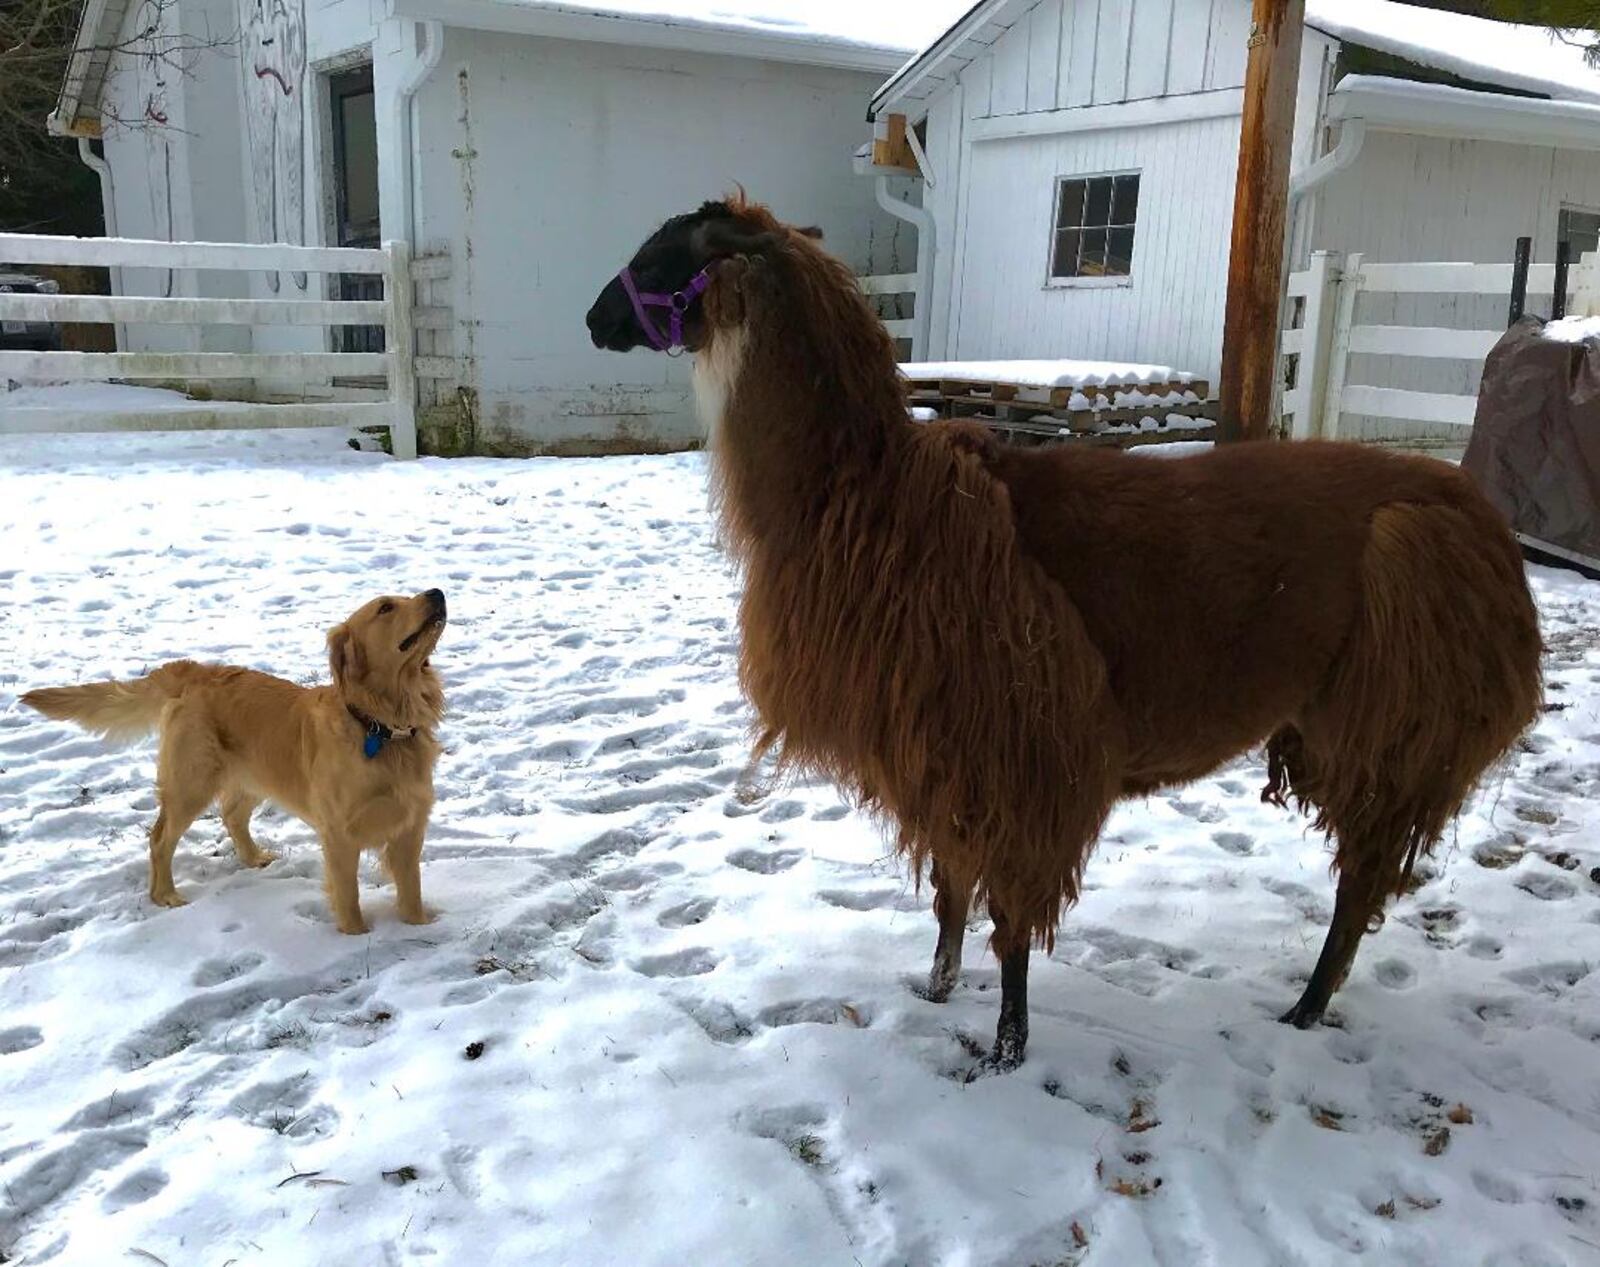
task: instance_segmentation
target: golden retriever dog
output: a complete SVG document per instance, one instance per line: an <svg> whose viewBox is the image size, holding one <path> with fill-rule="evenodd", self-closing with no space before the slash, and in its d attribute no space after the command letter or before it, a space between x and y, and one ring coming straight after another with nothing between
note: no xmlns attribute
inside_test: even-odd
<svg viewBox="0 0 1600 1267"><path fill-rule="evenodd" d="M358 902L357 869L361 850L383 846L385 867L396 885L400 920L417 925L432 919L421 899L420 858L433 799L433 770L439 749L432 730L443 714L443 692L429 658L446 624L446 597L436 588L409 598L379 597L367 603L327 635L333 685L308 688L253 670L183 661L168 663L141 678L30 691L22 701L50 718L71 721L108 738L126 740L159 731L157 786L159 812L150 834L150 900L161 906L185 904L173 881L172 860L179 837L214 802L243 864L264 867L276 857L258 846L249 829L252 812L266 799L297 816L318 831L325 861L325 885L338 929L350 935L369 931Z"/></svg>

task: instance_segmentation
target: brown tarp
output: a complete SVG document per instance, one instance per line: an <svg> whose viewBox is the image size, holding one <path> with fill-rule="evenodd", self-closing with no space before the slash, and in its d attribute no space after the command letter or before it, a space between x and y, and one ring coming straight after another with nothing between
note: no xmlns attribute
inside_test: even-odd
<svg viewBox="0 0 1600 1267"><path fill-rule="evenodd" d="M1600 338L1572 344L1542 337L1543 321L1530 315L1511 326L1489 354L1482 377L1474 426L1462 464L1519 535L1600 561Z"/></svg>

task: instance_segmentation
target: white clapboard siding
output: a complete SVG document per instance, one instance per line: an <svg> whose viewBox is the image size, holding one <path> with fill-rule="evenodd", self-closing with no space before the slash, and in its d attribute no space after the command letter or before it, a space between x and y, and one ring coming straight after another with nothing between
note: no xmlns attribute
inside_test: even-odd
<svg viewBox="0 0 1600 1267"><path fill-rule="evenodd" d="M956 236L962 244L952 285L951 331L944 354L954 359L1015 359L1061 355L1066 347L1077 357L1146 361L1177 366L1215 382L1218 366L1238 132L1237 118L1225 116L1144 127L1022 136L973 142L963 179L964 215ZM1140 170L1140 205L1131 278L1127 284L1071 286L1047 285L1055 180L1063 174Z"/></svg>
<svg viewBox="0 0 1600 1267"><path fill-rule="evenodd" d="M1251 8L1250 0L1043 0L1006 29L993 31L993 42L961 71L970 118L1036 113L1243 86Z"/></svg>

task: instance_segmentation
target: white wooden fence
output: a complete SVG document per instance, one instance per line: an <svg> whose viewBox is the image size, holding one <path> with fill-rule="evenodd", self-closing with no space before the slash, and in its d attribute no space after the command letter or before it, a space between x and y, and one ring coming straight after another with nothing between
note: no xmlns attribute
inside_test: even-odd
<svg viewBox="0 0 1600 1267"><path fill-rule="evenodd" d="M917 273L904 273L860 276L857 280L864 294L870 297L880 296L911 295L913 304L924 302L917 293L918 279ZM885 319L883 323L891 336L897 340L913 341L917 324L914 315L901 318Z"/></svg>
<svg viewBox="0 0 1600 1267"><path fill-rule="evenodd" d="M1280 420L1292 438L1338 438L1343 414L1444 425L1466 437L1475 417L1476 395L1428 392L1351 381L1350 358L1360 353L1402 358L1482 362L1505 330L1356 323L1357 300L1363 294L1504 296L1509 306L1513 265L1458 263L1367 263L1361 253L1316 252L1308 269L1291 275L1288 286L1291 313L1296 299L1303 299L1300 323L1282 332L1281 353L1298 359L1294 387L1284 392ZM1581 296L1596 285L1597 257L1590 255L1571 270L1570 284ZM1554 287L1554 264L1533 264L1529 270L1528 294L1549 295Z"/></svg>
<svg viewBox="0 0 1600 1267"><path fill-rule="evenodd" d="M0 434L382 425L389 428L395 455L416 457L416 379L411 270L408 244L395 240L378 249L226 243L194 243L0 234L0 260L9 263L144 268L378 274L385 280L382 300L204 298L0 293L0 320L213 326L298 326L383 325L384 352L152 352L0 351L0 380L103 380L272 379L319 383L335 376L386 376L386 389L382 401L269 403L231 402L163 410L85 410L51 407L6 407L0 392Z"/></svg>

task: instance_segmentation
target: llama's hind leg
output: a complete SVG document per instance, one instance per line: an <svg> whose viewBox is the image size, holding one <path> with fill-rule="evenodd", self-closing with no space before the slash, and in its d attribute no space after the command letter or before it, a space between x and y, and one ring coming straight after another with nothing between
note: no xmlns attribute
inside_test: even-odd
<svg viewBox="0 0 1600 1267"><path fill-rule="evenodd" d="M1357 873L1342 873L1339 880L1333 917L1316 965L1301 998L1278 1020L1301 1029L1310 1028L1321 1019L1332 996L1342 985L1353 962L1362 936L1384 905L1384 893L1374 894L1370 879Z"/></svg>
<svg viewBox="0 0 1600 1267"><path fill-rule="evenodd" d="M984 1071L999 1073L1012 1072L1024 1062L1029 1030L1028 976L1031 941L1029 930L1012 922L990 896L990 910L995 926L993 948L1001 963L1002 996L995 1040L990 1054L983 1062Z"/></svg>
<svg viewBox="0 0 1600 1267"><path fill-rule="evenodd" d="M925 997L933 1002L940 1003L946 1002L960 976L963 946L972 887L970 882L963 882L936 861L931 866L931 878L935 892L933 904L939 923L939 934Z"/></svg>

